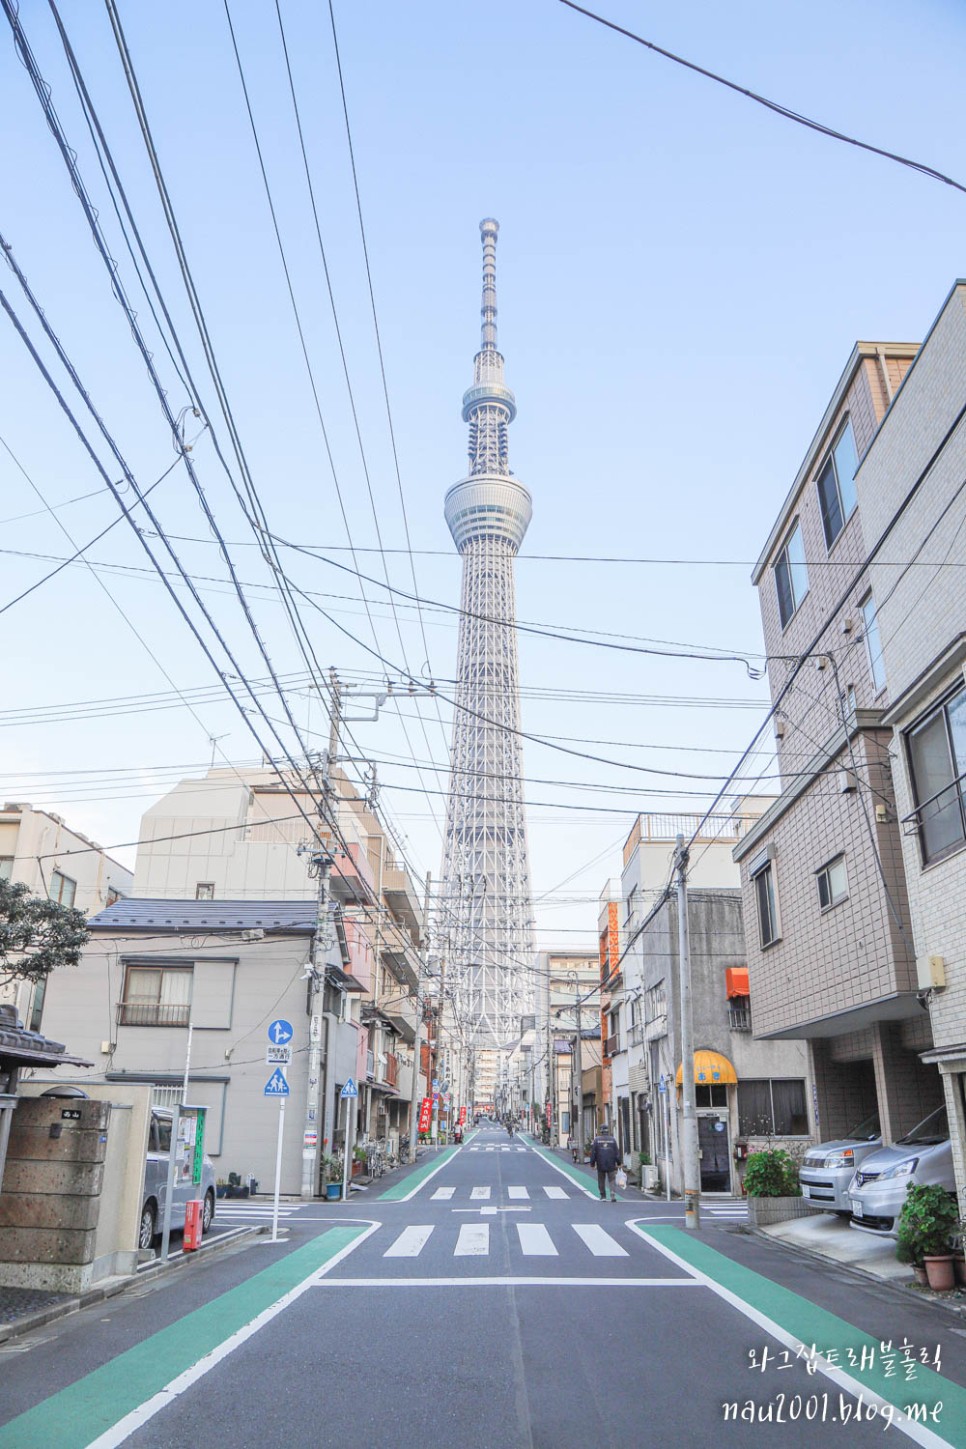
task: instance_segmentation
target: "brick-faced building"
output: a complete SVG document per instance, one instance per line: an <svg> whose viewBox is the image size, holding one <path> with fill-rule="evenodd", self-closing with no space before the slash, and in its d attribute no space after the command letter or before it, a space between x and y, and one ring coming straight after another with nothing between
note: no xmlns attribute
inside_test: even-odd
<svg viewBox="0 0 966 1449"><path fill-rule="evenodd" d="M809 1040L814 1076L816 1129L823 1139L839 1136L876 1108L885 1140L895 1140L943 1098L938 1073L919 1056L932 1045L928 1016L917 1002L916 960L903 867L902 840L892 776L892 731L885 717L894 696L883 662L874 583L864 562L879 533L861 485L864 462L918 352L916 344L856 344L753 571L762 613L781 784L780 795L733 852L740 865L756 1036Z"/></svg>
<svg viewBox="0 0 966 1449"><path fill-rule="evenodd" d="M966 281L954 285L869 448L857 478L859 503L868 537L884 541L868 573L876 603L883 665L890 703L882 722L892 728L892 761L921 998L927 1009L935 1046L924 1059L939 1067L947 1104L960 1202L966 1211L966 777L966 315Z"/></svg>

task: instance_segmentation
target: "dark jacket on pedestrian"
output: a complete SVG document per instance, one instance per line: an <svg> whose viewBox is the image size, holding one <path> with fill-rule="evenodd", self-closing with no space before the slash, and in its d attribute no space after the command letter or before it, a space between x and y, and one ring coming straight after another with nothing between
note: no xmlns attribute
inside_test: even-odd
<svg viewBox="0 0 966 1449"><path fill-rule="evenodd" d="M620 1162L620 1153L617 1141L611 1132L607 1129L601 1129L592 1141L590 1152L590 1161L598 1170L609 1173L617 1169Z"/></svg>

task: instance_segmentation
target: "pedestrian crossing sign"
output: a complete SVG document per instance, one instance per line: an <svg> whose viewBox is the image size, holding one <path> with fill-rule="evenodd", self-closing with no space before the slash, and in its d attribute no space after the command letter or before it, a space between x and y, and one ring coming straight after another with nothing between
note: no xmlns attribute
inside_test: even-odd
<svg viewBox="0 0 966 1449"><path fill-rule="evenodd" d="M340 1095L340 1099L353 1099L358 1097L358 1089L353 1078L349 1077L341 1090Z"/></svg>
<svg viewBox="0 0 966 1449"><path fill-rule="evenodd" d="M290 1088L285 1076L280 1067L277 1067L263 1089L263 1094L267 1097L287 1097L290 1093Z"/></svg>

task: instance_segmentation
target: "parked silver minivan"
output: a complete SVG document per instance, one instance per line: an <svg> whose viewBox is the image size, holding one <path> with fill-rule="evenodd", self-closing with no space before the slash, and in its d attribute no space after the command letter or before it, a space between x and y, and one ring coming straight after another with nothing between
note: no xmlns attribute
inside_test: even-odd
<svg viewBox="0 0 966 1449"><path fill-rule="evenodd" d="M799 1177L803 1197L814 1207L849 1216L852 1210L848 1190L855 1172L863 1160L882 1145L878 1112L873 1112L848 1132L844 1138L822 1143L808 1149L801 1165Z"/></svg>
<svg viewBox="0 0 966 1449"><path fill-rule="evenodd" d="M169 1109L152 1108L138 1241L139 1248L149 1249L162 1229L167 1189L173 1115ZM202 1204L202 1232L207 1233L213 1220L215 1211L215 1175L212 1163L206 1154L203 1160L201 1184L175 1184L171 1219L172 1229L183 1230L185 1206L188 1201L201 1198Z"/></svg>
<svg viewBox="0 0 966 1449"><path fill-rule="evenodd" d="M855 1175L849 1189L852 1209L851 1226L868 1232L895 1235L898 1217L906 1198L907 1186L914 1184L938 1184L954 1195L955 1185L947 1110L943 1104L896 1143L881 1148L867 1157Z"/></svg>

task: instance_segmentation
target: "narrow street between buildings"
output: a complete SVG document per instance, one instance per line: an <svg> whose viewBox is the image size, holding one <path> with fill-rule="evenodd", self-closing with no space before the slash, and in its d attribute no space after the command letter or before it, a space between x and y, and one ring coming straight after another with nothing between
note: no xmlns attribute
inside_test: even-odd
<svg viewBox="0 0 966 1449"><path fill-rule="evenodd" d="M581 1444L682 1446L705 1442L782 1446L880 1443L883 1431L923 1446L966 1445L966 1356L959 1320L899 1290L808 1259L743 1232L737 1204L710 1208L697 1235L685 1231L680 1203L599 1200L592 1177L530 1141L488 1126L460 1148L429 1155L391 1187L354 1194L351 1204L286 1206L283 1242L259 1238L22 1337L0 1349L0 1449L88 1449L127 1444L136 1449L212 1441L240 1446L306 1446L338 1442L431 1449L540 1449ZM234 1216L257 1221L263 1205L240 1205Z"/></svg>

